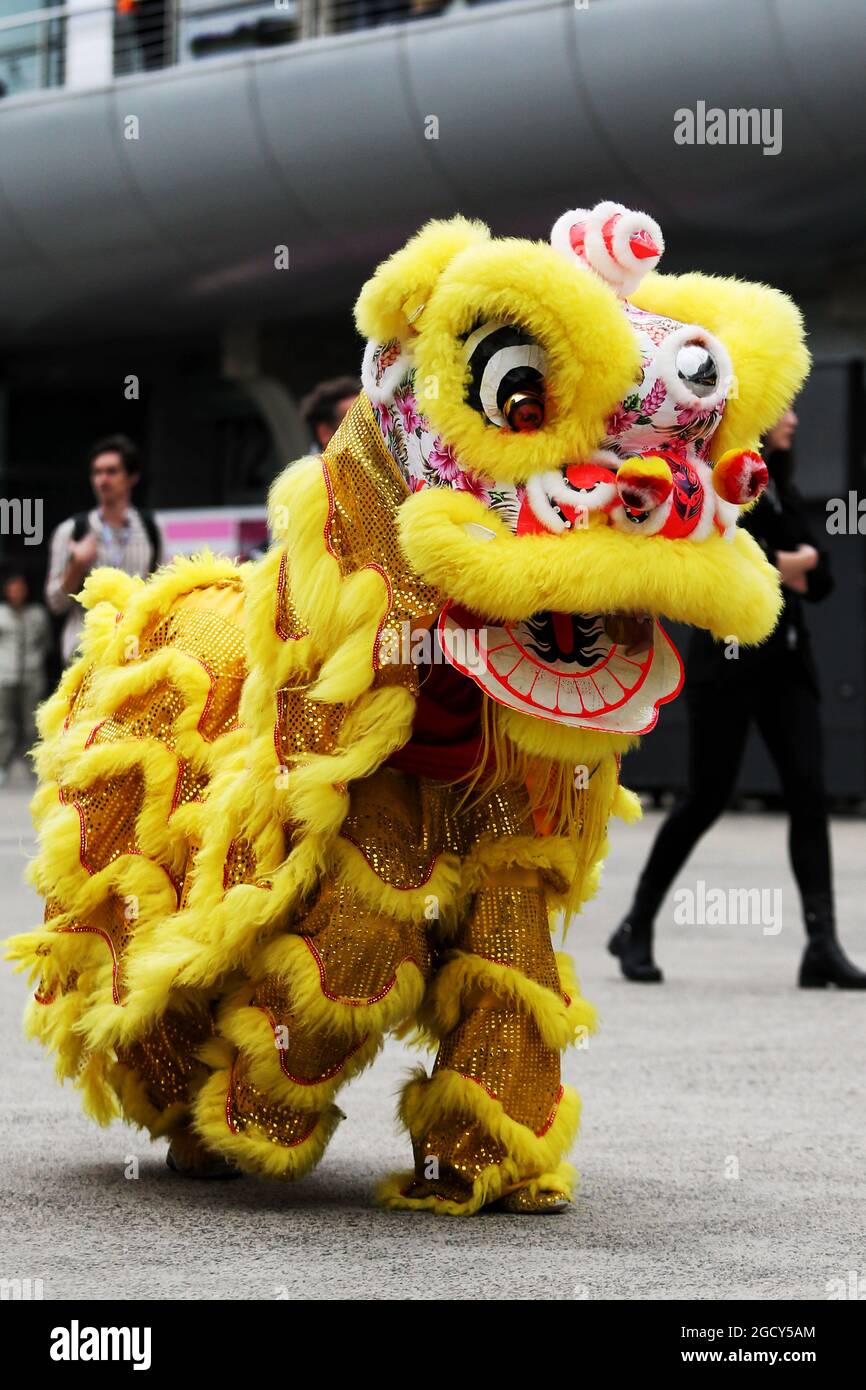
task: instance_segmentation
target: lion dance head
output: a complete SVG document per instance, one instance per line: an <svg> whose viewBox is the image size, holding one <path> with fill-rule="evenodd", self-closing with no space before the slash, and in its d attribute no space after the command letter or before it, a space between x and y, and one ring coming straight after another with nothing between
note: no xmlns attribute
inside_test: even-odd
<svg viewBox="0 0 866 1390"><path fill-rule="evenodd" d="M610 202L567 212L554 225L549 244L491 237L485 226L459 218L429 224L376 271L359 296L355 318L367 341L361 378L384 442L409 491L397 518L403 554L415 571L448 598L436 620L444 654L509 714L508 727L539 747L553 747L554 730L527 732L526 720L595 734L617 745L654 727L660 705L674 697L682 685L682 664L659 620L665 616L748 645L771 632L779 610L777 575L737 520L767 482L757 445L801 384L808 365L799 312L783 294L768 287L700 274L666 276L654 272L665 247L660 228L650 217Z"/></svg>

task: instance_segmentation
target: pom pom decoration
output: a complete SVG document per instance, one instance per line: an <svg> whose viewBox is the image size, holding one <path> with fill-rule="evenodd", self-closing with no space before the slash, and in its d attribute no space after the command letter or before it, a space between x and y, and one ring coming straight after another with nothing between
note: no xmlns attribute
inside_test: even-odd
<svg viewBox="0 0 866 1390"><path fill-rule="evenodd" d="M624 461L616 473L616 486L621 500L627 511L635 513L646 513L660 506L670 495L673 485L672 471L667 461L657 455L635 456Z"/></svg>
<svg viewBox="0 0 866 1390"><path fill-rule="evenodd" d="M769 478L767 467L760 455L750 450L728 450L714 466L712 478L714 490L724 501L743 506L757 498L767 485Z"/></svg>

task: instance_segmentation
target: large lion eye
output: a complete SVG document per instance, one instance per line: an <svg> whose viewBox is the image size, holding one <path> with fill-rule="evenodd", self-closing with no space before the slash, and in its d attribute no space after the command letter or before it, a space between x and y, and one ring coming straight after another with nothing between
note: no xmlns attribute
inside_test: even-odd
<svg viewBox="0 0 866 1390"><path fill-rule="evenodd" d="M466 398L468 403L494 425L521 431L540 428L544 420L544 393L546 362L543 350L527 331L514 324L489 320L472 330L466 339L464 349L470 372Z"/></svg>
<svg viewBox="0 0 866 1390"><path fill-rule="evenodd" d="M708 396L718 389L719 381L719 372L717 363L711 352L701 343L688 343L679 349L676 356L676 369L679 378L694 395L700 398Z"/></svg>

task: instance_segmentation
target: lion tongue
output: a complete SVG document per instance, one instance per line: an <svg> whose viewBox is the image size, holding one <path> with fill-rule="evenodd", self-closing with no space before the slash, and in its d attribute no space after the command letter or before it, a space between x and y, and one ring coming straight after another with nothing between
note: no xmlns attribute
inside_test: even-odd
<svg viewBox="0 0 866 1390"><path fill-rule="evenodd" d="M565 658L572 654L574 646L574 634L572 618L570 614L559 612L550 612L557 646L561 657Z"/></svg>

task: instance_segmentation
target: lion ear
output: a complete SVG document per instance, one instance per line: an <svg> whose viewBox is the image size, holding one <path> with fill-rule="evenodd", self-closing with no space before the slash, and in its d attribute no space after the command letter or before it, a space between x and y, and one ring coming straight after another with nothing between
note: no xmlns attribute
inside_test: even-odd
<svg viewBox="0 0 866 1390"><path fill-rule="evenodd" d="M383 262L364 286L355 305L355 320L361 336L383 342L393 338L404 339L423 309L440 276L455 256L468 247L489 240L490 232L484 224L457 216L446 221L430 221L400 249Z"/></svg>

